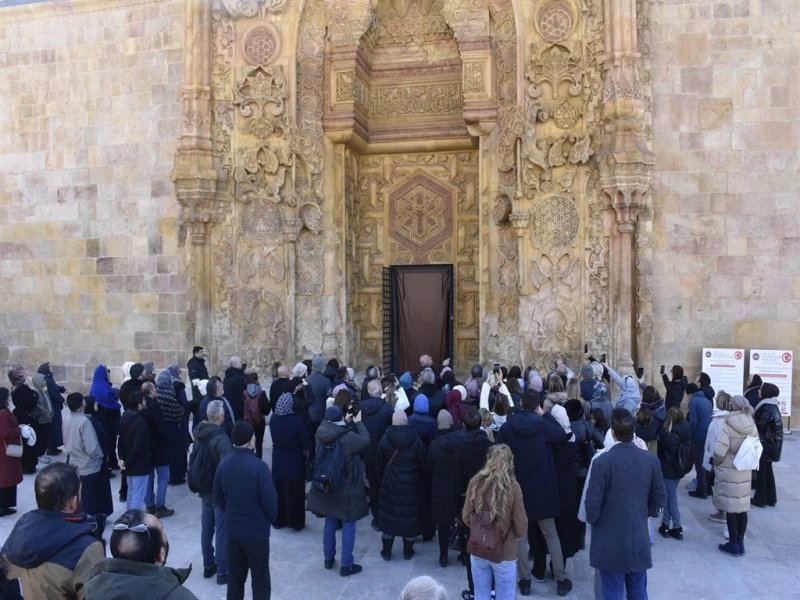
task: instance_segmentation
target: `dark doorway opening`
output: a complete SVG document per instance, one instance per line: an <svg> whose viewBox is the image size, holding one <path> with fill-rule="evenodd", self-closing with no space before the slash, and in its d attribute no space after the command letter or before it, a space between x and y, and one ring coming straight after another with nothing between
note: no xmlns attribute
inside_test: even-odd
<svg viewBox="0 0 800 600"><path fill-rule="evenodd" d="M395 266L383 269L383 332L384 370L398 374L408 371L415 372L419 370L419 356L429 354L437 367L448 357L453 359L453 270L452 265L425 265L421 266Z"/></svg>

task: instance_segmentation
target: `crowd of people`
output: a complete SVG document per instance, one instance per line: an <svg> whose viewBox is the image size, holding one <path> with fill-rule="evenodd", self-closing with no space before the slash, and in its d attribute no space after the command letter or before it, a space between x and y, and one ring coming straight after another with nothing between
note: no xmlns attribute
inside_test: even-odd
<svg viewBox="0 0 800 600"><path fill-rule="evenodd" d="M125 363L122 385L114 388L106 365L96 367L89 395L69 393L55 382L49 363L40 366L29 387L23 368L9 370L10 389L0 387L0 433L6 450L0 454L0 517L16 513L16 489L25 474L33 474L37 509L20 517L1 552L8 579L19 577L23 598L134 598L146 592L156 598L195 598L183 585L189 571L165 567L169 546L162 520L175 514L167 505L168 486L186 484L200 499L203 576L227 587L227 599L242 600L248 575L254 599L270 598L270 528L305 529L307 512L323 519L323 568L332 570L337 561L337 534L342 531L337 563L342 578L362 572L355 560L356 523L367 516L381 537L381 558L394 560L395 538L401 538L403 560L412 559L416 542L438 539L440 568L449 567L452 551L467 569L463 600L507 600L531 593L531 580L543 583L549 566L559 596L568 596L574 584L567 576L567 561L586 547L587 523L591 528L589 564L596 569L596 598L645 598L655 520L660 519L659 535L681 541L684 537L677 491L680 480L694 468L690 497L712 500L715 510L708 518L725 523L727 540L718 550L732 556L743 556L749 506L775 506L777 499L772 463L780 460L783 429L777 405L778 388L754 376L744 396L715 392L705 372L691 383L677 364L663 379L666 396L638 377L622 375L590 356L576 373L558 359L548 373L495 363L489 371L476 364L462 384L448 361L436 369L430 356L421 356L419 371L395 376L370 365L358 386L353 369L319 356L290 367L276 364L267 390L238 357L232 357L223 377L209 376L204 348L197 346L187 365L187 383L178 364L156 373L153 363ZM439 600L447 596L437 581L425 576L409 583L402 598ZM106 518L114 512L109 479L121 476L120 498L127 510L110 526L109 559L105 549ZM261 456L267 426L271 436L271 469ZM49 460L63 451L68 460Z"/></svg>

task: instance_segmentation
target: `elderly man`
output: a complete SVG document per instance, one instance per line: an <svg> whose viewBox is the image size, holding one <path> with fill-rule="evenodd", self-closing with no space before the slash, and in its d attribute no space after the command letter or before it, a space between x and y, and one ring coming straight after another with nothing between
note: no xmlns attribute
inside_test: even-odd
<svg viewBox="0 0 800 600"><path fill-rule="evenodd" d="M200 403L199 411L198 415L207 415L208 407L211 402L215 400L222 402L225 410L224 415L224 420L222 424L223 429L229 437L234 425L234 411L226 397L222 396L223 383L216 379L211 378L208 382L206 389L207 395L205 399Z"/></svg>
<svg viewBox="0 0 800 600"><path fill-rule="evenodd" d="M245 366L240 358L236 355L230 359L230 366L226 369L223 381L224 395L230 403L233 409L236 422L243 418L244 395L247 386L245 374Z"/></svg>
<svg viewBox="0 0 800 600"><path fill-rule="evenodd" d="M289 382L290 373L288 367L284 365L279 365L277 368L277 378L274 379L270 386L269 393L269 400L273 413L278 400L282 394L289 390L286 389Z"/></svg>
<svg viewBox="0 0 800 600"><path fill-rule="evenodd" d="M325 365L324 358L320 355L315 355L312 360L312 374L307 378L308 386L313 398L308 408L308 411L311 424L311 432L313 438L323 418L326 407L327 398L331 395L331 381L324 375Z"/></svg>
<svg viewBox="0 0 800 600"><path fill-rule="evenodd" d="M38 474L34 483L37 508L23 515L15 525L2 550L2 557L9 565L9 578L20 577L23 597L33 599L82 599L84 595L84 585L92 568L103 561L105 554L101 540L102 532L94 519L79 511L81 484L78 472L74 466L59 462L44 467Z"/></svg>
<svg viewBox="0 0 800 600"><path fill-rule="evenodd" d="M192 569L173 569L165 566L169 548L168 540L162 524L157 517L138 510L129 510L115 522L110 539L111 558L106 559L94 568L86 585L86 600L140 600L145 597L151 600L197 600L196 596L182 585L187 580Z"/></svg>
<svg viewBox="0 0 800 600"><path fill-rule="evenodd" d="M429 402L429 414L435 419L442 408L445 408L445 393L437 383L436 376L432 368L429 367L422 370L419 377L420 385L418 392L426 396Z"/></svg>

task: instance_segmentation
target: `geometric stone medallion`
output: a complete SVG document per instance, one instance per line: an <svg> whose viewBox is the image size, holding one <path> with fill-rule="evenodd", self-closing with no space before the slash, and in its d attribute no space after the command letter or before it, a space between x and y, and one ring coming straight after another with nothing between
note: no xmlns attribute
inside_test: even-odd
<svg viewBox="0 0 800 600"><path fill-rule="evenodd" d="M389 236L415 255L424 254L450 238L452 231L452 210L454 195L454 190L426 173L418 171L402 182L389 193L390 208L389 223Z"/></svg>
<svg viewBox="0 0 800 600"><path fill-rule="evenodd" d="M556 194L547 196L537 202L532 208L531 236L535 246L546 250L559 251L571 247L576 243L580 226L580 218L575 199L570 195L561 195Z"/></svg>

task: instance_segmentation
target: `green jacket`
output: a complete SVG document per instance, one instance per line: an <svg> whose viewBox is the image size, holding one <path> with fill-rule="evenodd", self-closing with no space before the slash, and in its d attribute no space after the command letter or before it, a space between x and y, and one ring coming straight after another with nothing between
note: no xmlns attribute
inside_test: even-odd
<svg viewBox="0 0 800 600"><path fill-rule="evenodd" d="M197 600L196 596L182 585L188 578L192 568L178 569L124 559L108 558L96 565L85 585L85 600L141 600L145 597L149 600Z"/></svg>

